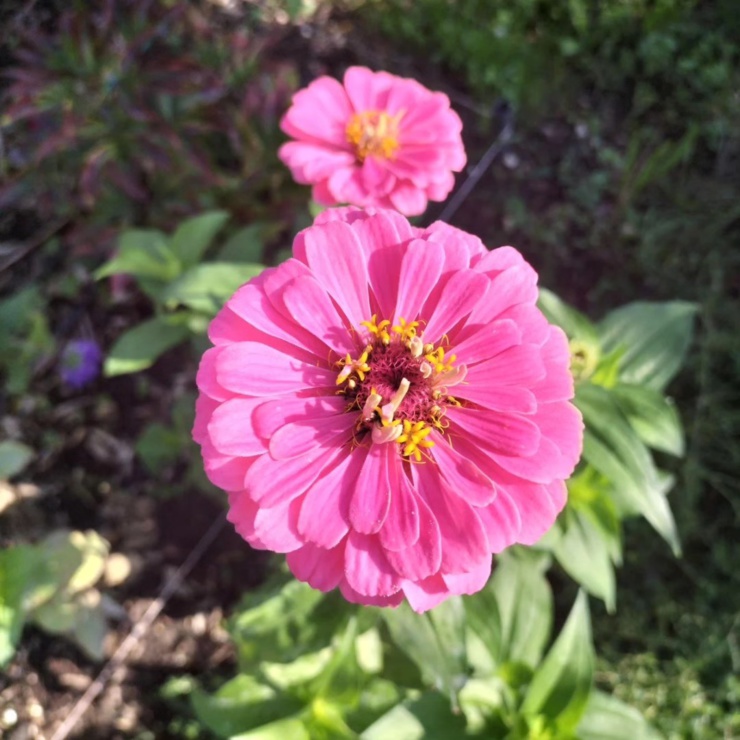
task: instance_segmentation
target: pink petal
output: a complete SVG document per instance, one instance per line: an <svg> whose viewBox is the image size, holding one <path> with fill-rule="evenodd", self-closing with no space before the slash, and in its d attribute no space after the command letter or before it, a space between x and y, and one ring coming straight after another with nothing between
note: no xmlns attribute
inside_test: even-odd
<svg viewBox="0 0 740 740"><path fill-rule="evenodd" d="M326 292L316 279L307 276L297 278L287 285L282 296L283 302L297 324L318 338L328 347L342 356L349 352L354 352L354 345L349 332Z"/></svg>
<svg viewBox="0 0 740 740"><path fill-rule="evenodd" d="M263 404L256 408L253 417L254 426L258 435L269 440L284 425L295 422L303 422L335 416L343 411L345 404L344 399L338 396L307 396L302 395L298 397L285 397L274 400L263 400Z"/></svg>
<svg viewBox="0 0 740 740"><path fill-rule="evenodd" d="M308 583L312 587L324 592L330 591L338 586L344 577L344 543L332 549L325 549L309 544L288 554L286 558L289 568L298 580Z"/></svg>
<svg viewBox="0 0 740 740"><path fill-rule="evenodd" d="M219 454L208 441L204 441L201 446L205 472L210 481L217 487L227 491L238 491L243 489L247 473L256 458L237 458Z"/></svg>
<svg viewBox="0 0 740 740"><path fill-rule="evenodd" d="M420 532L419 509L412 486L403 469L399 458L396 454L392 459L389 469L389 477L391 493L390 504L386 518L379 534L380 543L386 550L399 551L412 546L419 540Z"/></svg>
<svg viewBox="0 0 740 740"><path fill-rule="evenodd" d="M429 438L435 442L435 446L429 450L431 455L437 464L439 471L454 492L470 504L474 506L484 506L490 503L496 496L496 487L492 481L482 473L480 469L469 460L459 454L455 450L442 435L435 431Z"/></svg>
<svg viewBox="0 0 740 740"><path fill-rule="evenodd" d="M484 326L468 336L465 340L454 346L454 353L457 357L457 363L469 366L472 364L492 358L503 351L521 343L521 333L515 322L511 320L499 320Z"/></svg>
<svg viewBox="0 0 740 740"><path fill-rule="evenodd" d="M390 549L386 550L386 556L389 562L398 575L412 581L418 581L428 577L438 572L442 562L442 542L439 524L429 507L422 498L414 494L419 520L419 537L415 544L402 550L395 551Z"/></svg>
<svg viewBox="0 0 740 740"><path fill-rule="evenodd" d="M270 439L269 445L270 455L275 459L287 459L297 457L311 451L318 446L327 447L341 447L345 445L349 448L353 435L352 431L356 423L356 418L354 414L341 413L330 417L321 417L287 424L278 429Z"/></svg>
<svg viewBox="0 0 740 740"><path fill-rule="evenodd" d="M389 474L390 456L399 454L394 444L372 444L367 452L363 465L355 484L355 490L351 500L349 516L352 527L359 533L368 534L376 533L381 529L389 511L391 496ZM358 450L352 454L360 454Z"/></svg>
<svg viewBox="0 0 740 740"><path fill-rule="evenodd" d="M476 385L486 389L493 389L505 385L514 385L528 387L541 380L545 377L545 368L542 360L540 348L534 345L524 344L515 346L501 352L491 359L469 367L466 377L466 383L470 386Z"/></svg>
<svg viewBox="0 0 740 740"><path fill-rule="evenodd" d="M302 362L291 356L266 345L255 342L243 342L222 347L217 362L217 380L223 387L232 392L253 396L267 396L320 387L330 388L335 385L336 373L332 370Z"/></svg>
<svg viewBox="0 0 740 740"><path fill-rule="evenodd" d="M480 445L502 455L527 457L535 454L539 450L541 436L539 426L529 418L512 413L494 412L470 408L449 407L446 415L452 424L468 437L477 440Z"/></svg>
<svg viewBox="0 0 740 740"><path fill-rule="evenodd" d="M296 523L300 501L291 501L270 509L262 508L248 497L245 492L231 493L229 497L230 508L227 518L234 524L238 533L256 549L266 549L283 553L298 549L304 544L297 535Z"/></svg>
<svg viewBox="0 0 740 740"><path fill-rule="evenodd" d="M217 401L224 401L233 396L233 394L223 387L217 379L217 364L224 347L220 346L210 348L203 354L198 369L196 377L196 384L200 392Z"/></svg>
<svg viewBox="0 0 740 740"><path fill-rule="evenodd" d="M355 157L352 152L339 150L332 148L334 145L308 143L303 141L293 141L282 145L278 151L278 158L290 169L294 179L300 184L311 184L327 178L338 168L352 166L355 162ZM342 146L347 145L345 140Z"/></svg>
<svg viewBox="0 0 740 740"><path fill-rule="evenodd" d="M256 333L252 327L246 323L225 304L214 318L208 328L208 338L215 345L219 345L250 340L254 338Z"/></svg>
<svg viewBox="0 0 740 740"><path fill-rule="evenodd" d="M506 486L499 485L496 499L488 506L477 508L476 513L484 528L491 552L496 553L500 552L519 541L523 517L520 516L520 509Z"/></svg>
<svg viewBox="0 0 740 740"><path fill-rule="evenodd" d="M482 526L472 507L455 493L430 465L416 465L413 469L418 478L418 490L431 509L439 525L442 539L442 571L455 573L470 572L491 552Z"/></svg>
<svg viewBox="0 0 740 740"><path fill-rule="evenodd" d="M403 600L403 592L399 591L389 596L371 596L360 593L350 586L346 580L340 584L340 590L344 598L351 603L377 607L387 607L394 608L400 605Z"/></svg>
<svg viewBox="0 0 740 740"><path fill-rule="evenodd" d="M433 307L427 302L422 313L428 317L423 336L425 342L436 343L462 319L470 313L483 298L488 288L489 281L486 277L471 270L461 270L452 274L450 278L442 289L438 302Z"/></svg>
<svg viewBox="0 0 740 740"><path fill-rule="evenodd" d="M252 499L264 507L273 507L302 495L322 472L333 464L340 451L318 447L311 452L293 459L282 461L276 461L268 454L261 455L248 470L244 485Z"/></svg>
<svg viewBox="0 0 740 740"><path fill-rule="evenodd" d="M396 320L402 317L408 321L415 320L433 288L437 285L441 274L444 259L442 246L416 239L409 242L403 254L399 279L396 306L392 315Z"/></svg>
<svg viewBox="0 0 740 740"><path fill-rule="evenodd" d="M415 612L419 613L423 613L435 607L452 595L441 574L436 574L425 579L417 581L404 581L403 586L403 591L410 605Z"/></svg>
<svg viewBox="0 0 740 740"><path fill-rule="evenodd" d="M349 511L350 503L355 487L355 483L363 461L358 454L347 454L329 469L308 488L304 498L298 521L298 530L307 541L324 548L334 547L343 539L349 530Z"/></svg>
<svg viewBox="0 0 740 740"><path fill-rule="evenodd" d="M567 338L562 330L557 327L552 327L550 336L543 346L541 351L547 375L532 388L540 403L568 400L574 396L574 386L573 377L570 371L570 351Z"/></svg>
<svg viewBox="0 0 740 740"><path fill-rule="evenodd" d="M488 294L489 299L479 304L476 309L471 315L470 324L486 324L498 317L509 308L521 303L533 304L537 299L538 295L537 282L537 274L528 264L523 263L517 266L511 267L492 278ZM483 271L485 258L475 265L477 270Z"/></svg>
<svg viewBox="0 0 740 740"><path fill-rule="evenodd" d="M343 79L345 91L355 111L360 112L382 109L378 104L379 95L386 93L390 85L391 76L375 72L363 67L355 66L347 69Z"/></svg>
<svg viewBox="0 0 740 740"><path fill-rule="evenodd" d="M302 252L305 260L316 278L334 299L353 327L358 327L361 321L369 319L371 315L368 293L368 277L366 265L367 258L355 230L344 222L330 222L306 231L302 249L296 255L300 257Z"/></svg>
<svg viewBox="0 0 740 740"><path fill-rule="evenodd" d="M358 532L351 531L347 539L345 554L345 574L348 584L361 595L370 596L389 596L397 592L401 586L398 576L389 563L383 550L375 536L362 534Z"/></svg>
<svg viewBox="0 0 740 740"><path fill-rule="evenodd" d="M396 177L373 156L368 156L365 160L360 171L365 190L377 196L385 196L393 189L396 183Z"/></svg>
<svg viewBox="0 0 740 740"><path fill-rule="evenodd" d="M443 574L442 578L452 594L473 594L481 590L486 584L490 578L492 567L492 558L488 557L481 562L477 567L468 573L456 574Z"/></svg>
<svg viewBox="0 0 740 740"><path fill-rule="evenodd" d="M208 425L214 411L220 405L219 402L204 394L202 394L197 397L195 404L195 417L192 432L193 439L196 443L201 444L208 439Z"/></svg>
<svg viewBox="0 0 740 740"><path fill-rule="evenodd" d="M537 399L534 393L526 388L515 386L502 386L487 388L479 384L463 385L455 389L456 398L472 401L485 408L493 411L508 412L523 414L533 414L537 408Z"/></svg>
<svg viewBox="0 0 740 740"><path fill-rule="evenodd" d="M425 210L428 202L426 194L422 189L414 185L409 180L399 181L396 186L389 194L390 200L393 206L401 213L407 216L414 216L422 214Z"/></svg>
<svg viewBox="0 0 740 740"><path fill-rule="evenodd" d="M264 453L267 447L266 443L255 431L252 419L254 410L265 400L261 399L251 399L235 398L227 401L219 406L215 411L208 426L209 437L213 445L220 453L237 457L248 457Z"/></svg>
<svg viewBox="0 0 740 740"><path fill-rule="evenodd" d="M545 533L551 529L567 500L567 490L564 482L559 480L546 484L537 484L524 481L508 483L505 487L509 495L519 509L521 516L521 525L520 530L516 538L516 542L529 545L535 544Z"/></svg>

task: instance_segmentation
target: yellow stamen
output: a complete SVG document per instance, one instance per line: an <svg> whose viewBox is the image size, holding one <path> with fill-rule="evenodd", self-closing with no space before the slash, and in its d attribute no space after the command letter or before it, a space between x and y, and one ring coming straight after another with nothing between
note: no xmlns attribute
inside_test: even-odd
<svg viewBox="0 0 740 740"><path fill-rule="evenodd" d="M403 115L403 111L393 116L383 111L376 111L372 110L354 114L350 119L346 128L346 137L348 142L354 146L357 157L362 163L368 155L386 159L394 159L398 147L399 123Z"/></svg>
<svg viewBox="0 0 740 740"><path fill-rule="evenodd" d="M399 320L399 324L392 327L393 332L400 335L402 341L410 347L410 342L416 338L417 327L420 325L418 321L407 322L402 316Z"/></svg>
<svg viewBox="0 0 740 740"><path fill-rule="evenodd" d="M409 420L403 420L403 433L395 439L399 444L404 445L402 452L403 455L408 457L413 456L417 462L421 462L422 450L433 447L435 443L431 440L426 439L433 429L423 421L413 422Z"/></svg>
<svg viewBox="0 0 740 740"><path fill-rule="evenodd" d="M456 359L456 355L445 356L445 352L442 347L438 347L436 350L432 349L425 354L425 359L431 363L437 373L443 373L451 371L453 368L453 364Z"/></svg>
<svg viewBox="0 0 740 740"><path fill-rule="evenodd" d="M357 360L353 360L348 353L344 359L338 361L336 364L342 368L337 377L336 384L339 385L348 380L353 373L357 375L360 381L364 381L366 373L369 373L371 369L368 363L368 360L372 347L368 345ZM350 380L348 384L350 388L355 388L354 380Z"/></svg>
<svg viewBox="0 0 740 740"><path fill-rule="evenodd" d="M388 320L381 320L378 324L377 319L377 314L373 314L371 320L360 322L362 326L367 327L371 334L381 340L384 344L388 345L390 342L390 335L387 329L391 322Z"/></svg>

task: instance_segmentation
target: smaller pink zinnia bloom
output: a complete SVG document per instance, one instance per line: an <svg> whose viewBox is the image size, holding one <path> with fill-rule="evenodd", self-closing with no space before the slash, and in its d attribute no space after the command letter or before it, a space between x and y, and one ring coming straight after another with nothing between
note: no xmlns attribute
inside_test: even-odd
<svg viewBox="0 0 740 740"><path fill-rule="evenodd" d="M327 76L320 77L295 95L291 106L281 121L282 130L294 139L280 147L279 157L289 168L297 183L313 185L313 200L327 206L346 203L358 206L377 206L394 209L408 216L423 214L429 200L440 201L445 199L454 186L454 172L460 172L467 161L461 137L462 124L445 94L431 91L415 81L361 67L351 67L345 72L343 84Z"/></svg>
<svg viewBox="0 0 740 740"><path fill-rule="evenodd" d="M285 553L294 576L325 592L338 587L349 601L391 607L406 599L416 611L425 611L453 594L470 594L482 588L491 572L492 555L515 543L533 544L551 527L566 501L566 481L580 457L583 425L574 405L568 342L562 330L549 324L537 307L537 274L510 246L488 252L477 238L439 222L423 230L414 228L397 212L338 209L326 211L294 240L294 257L243 285L210 324L209 337L215 346L205 353L200 364L194 437L201 446L206 472L213 483L229 492L230 520L253 547Z"/></svg>

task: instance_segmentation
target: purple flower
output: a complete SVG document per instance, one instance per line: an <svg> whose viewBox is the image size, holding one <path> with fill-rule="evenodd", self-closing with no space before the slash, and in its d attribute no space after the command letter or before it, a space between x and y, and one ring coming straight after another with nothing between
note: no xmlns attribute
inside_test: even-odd
<svg viewBox="0 0 740 740"><path fill-rule="evenodd" d="M80 389L96 379L99 374L102 357L101 349L93 339L76 339L69 342L63 351L59 368L60 375L64 383L74 389Z"/></svg>

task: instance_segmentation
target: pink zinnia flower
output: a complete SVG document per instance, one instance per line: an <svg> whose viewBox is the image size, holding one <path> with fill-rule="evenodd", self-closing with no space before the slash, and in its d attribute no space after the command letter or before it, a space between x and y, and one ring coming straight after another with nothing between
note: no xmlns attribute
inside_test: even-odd
<svg viewBox="0 0 740 740"><path fill-rule="evenodd" d="M284 144L279 151L279 158L288 166L296 182L313 185L313 199L326 206L344 203L365 207L376 206L391 208L409 216L423 213L429 200L440 201L445 199L454 186L454 172L459 172L467 161L460 134L462 126L446 95L430 91L414 80L400 78L385 72L374 72L364 67L352 67L346 71L343 84L330 77L320 77L294 96L292 105L281 121L281 129L296 140Z"/></svg>
<svg viewBox="0 0 740 740"><path fill-rule="evenodd" d="M513 247L487 251L478 238L439 222L421 231L397 213L343 208L325 212L294 240L294 257L243 285L211 323L209 335L215 346L203 355L198 374L199 396L194 430L211 482L229 492L230 519L251 546L285 553L294 576L325 592L338 587L349 601L392 607L406 597L414 609L422 612L453 594L473 593L483 587L490 575L492 555L515 543L533 544L550 528L566 501L565 479L571 474L581 452L582 420L570 400L573 394L567 339L537 309L537 275Z"/></svg>

